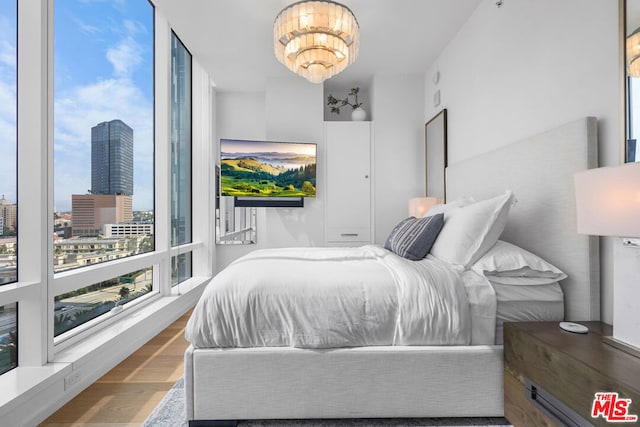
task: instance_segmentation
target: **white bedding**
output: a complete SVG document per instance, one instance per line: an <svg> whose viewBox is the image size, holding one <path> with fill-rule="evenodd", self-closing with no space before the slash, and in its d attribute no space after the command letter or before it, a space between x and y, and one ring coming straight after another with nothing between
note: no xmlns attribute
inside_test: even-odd
<svg viewBox="0 0 640 427"><path fill-rule="evenodd" d="M294 248L257 250L235 261L215 277L204 292L186 327L186 338L196 348L230 347L283 346L318 348L393 345L467 345L472 343L472 312L487 315L491 332L495 327L495 298L485 293L492 288L488 283L484 286L476 273L462 270L430 256L420 261L408 261L374 244L357 248ZM471 275L476 282L469 287L465 282ZM470 294L472 301L466 296L469 289L474 290ZM493 334L485 339L493 341Z"/></svg>
<svg viewBox="0 0 640 427"><path fill-rule="evenodd" d="M564 296L560 284L556 282L547 284L533 285L507 285L491 281L490 282L495 291L497 304L496 309L496 344L503 345L503 322L536 321L562 321L564 317Z"/></svg>

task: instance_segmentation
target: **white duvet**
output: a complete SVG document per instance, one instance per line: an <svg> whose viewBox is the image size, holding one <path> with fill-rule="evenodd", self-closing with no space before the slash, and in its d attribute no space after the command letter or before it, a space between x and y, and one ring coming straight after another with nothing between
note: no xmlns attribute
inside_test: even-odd
<svg viewBox="0 0 640 427"><path fill-rule="evenodd" d="M257 250L235 261L211 280L195 308L186 328L186 338L196 348L229 347L282 346L316 348L389 345L466 345L471 343L471 323L467 293L462 279L463 273L451 265L431 257L418 261L406 260L378 246L370 245L357 248L296 248Z"/></svg>

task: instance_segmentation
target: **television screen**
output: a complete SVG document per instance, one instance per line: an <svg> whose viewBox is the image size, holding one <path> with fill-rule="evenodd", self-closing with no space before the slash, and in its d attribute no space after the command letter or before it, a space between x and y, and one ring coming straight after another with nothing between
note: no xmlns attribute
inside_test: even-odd
<svg viewBox="0 0 640 427"><path fill-rule="evenodd" d="M220 162L221 195L239 197L315 197L316 191L316 144L283 142L256 141L221 139L220 144L221 151Z"/></svg>

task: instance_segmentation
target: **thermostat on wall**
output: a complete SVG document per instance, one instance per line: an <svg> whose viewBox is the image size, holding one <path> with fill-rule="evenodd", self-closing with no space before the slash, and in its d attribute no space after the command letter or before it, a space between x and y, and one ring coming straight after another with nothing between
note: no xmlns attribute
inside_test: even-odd
<svg viewBox="0 0 640 427"><path fill-rule="evenodd" d="M571 322L560 322L559 324L560 328L566 331L574 333L580 333L585 334L587 333L589 329L585 326L577 323Z"/></svg>

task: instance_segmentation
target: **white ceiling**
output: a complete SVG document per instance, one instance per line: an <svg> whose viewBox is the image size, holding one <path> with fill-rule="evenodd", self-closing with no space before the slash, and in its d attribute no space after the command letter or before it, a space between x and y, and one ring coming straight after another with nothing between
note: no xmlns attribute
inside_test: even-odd
<svg viewBox="0 0 640 427"><path fill-rule="evenodd" d="M273 53L272 25L277 14L295 0L153 0L159 11L165 16L176 33L191 52L210 74L219 91L263 91L267 77L288 76L293 74L276 60ZM346 88L368 82L374 74L413 74L425 72L449 41L459 30L482 0L342 0L354 13L360 24L361 39L359 56L355 63L340 74L325 82L328 88Z"/></svg>

